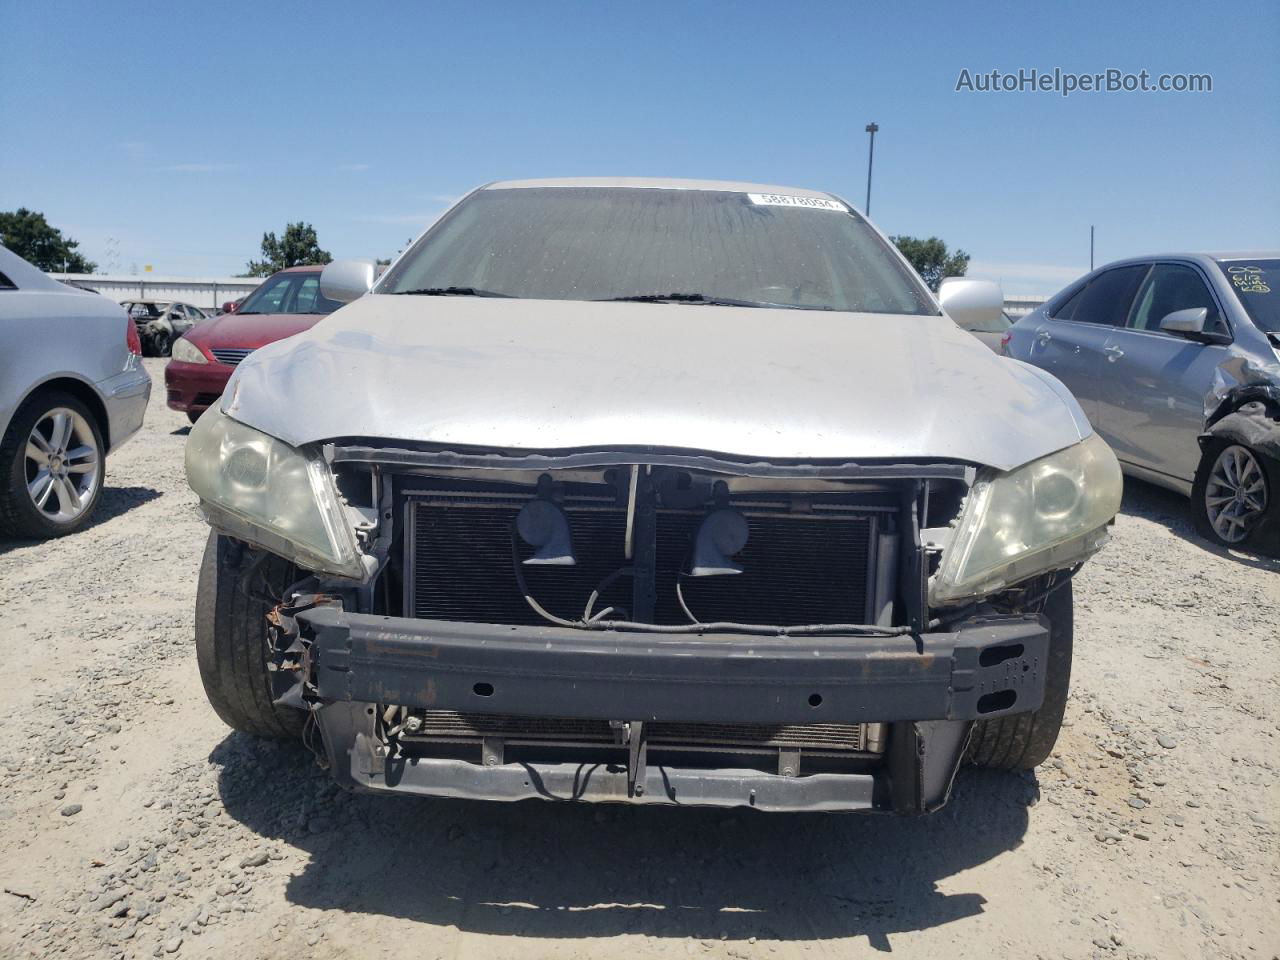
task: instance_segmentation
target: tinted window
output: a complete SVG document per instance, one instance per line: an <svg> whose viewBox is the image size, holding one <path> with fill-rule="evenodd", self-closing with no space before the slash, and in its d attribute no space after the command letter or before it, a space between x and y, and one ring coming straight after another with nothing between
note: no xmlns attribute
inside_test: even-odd
<svg viewBox="0 0 1280 960"><path fill-rule="evenodd" d="M1103 272L1089 282L1074 305L1070 319L1075 321L1123 327L1136 290L1148 270L1147 264L1117 268Z"/></svg>
<svg viewBox="0 0 1280 960"><path fill-rule="evenodd" d="M10 290L17 289L16 285L7 277L4 273L0 272L0 290Z"/></svg>
<svg viewBox="0 0 1280 960"><path fill-rule="evenodd" d="M592 187L482 189L457 206L389 270L377 291L384 294L443 287L474 288L512 297L577 301L690 294L791 307L896 314L938 314L920 282L861 216L833 200L810 200L790 206L785 198L718 190Z"/></svg>
<svg viewBox="0 0 1280 960"><path fill-rule="evenodd" d="M1204 307L1208 312L1204 329L1209 332L1227 333L1227 328L1207 287L1197 271L1187 265L1169 264L1156 264L1144 282L1136 300L1129 322L1130 327L1141 330L1159 330L1160 321L1170 313L1180 310Z"/></svg>
<svg viewBox="0 0 1280 960"><path fill-rule="evenodd" d="M1071 319L1075 308L1079 302L1086 287L1082 285L1073 292L1068 295L1058 306L1050 308L1049 315L1056 319L1067 320Z"/></svg>
<svg viewBox="0 0 1280 960"><path fill-rule="evenodd" d="M237 312L241 314L327 314L339 308L341 304L323 297L319 292L319 275L315 273L301 273L279 273L268 279L245 299L243 305Z"/></svg>
<svg viewBox="0 0 1280 960"><path fill-rule="evenodd" d="M1219 264L1244 308L1255 324L1265 332L1280 333L1280 260L1273 260L1232 261Z"/></svg>

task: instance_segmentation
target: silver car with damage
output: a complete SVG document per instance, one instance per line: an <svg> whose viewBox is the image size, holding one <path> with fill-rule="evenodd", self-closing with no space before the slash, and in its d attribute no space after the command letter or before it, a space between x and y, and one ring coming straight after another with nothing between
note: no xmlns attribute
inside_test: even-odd
<svg viewBox="0 0 1280 960"><path fill-rule="evenodd" d="M152 383L141 362L141 346L135 326L120 306L100 295L53 280L8 249L0 246L0 536L43 538L70 534L89 521L102 493L106 457L141 428Z"/></svg>
<svg viewBox="0 0 1280 960"><path fill-rule="evenodd" d="M1005 343L1008 355L1046 369L1069 387L1098 431L1114 449L1126 473L1192 497L1193 518L1200 533L1221 546L1280 549L1280 303L1280 252L1242 253L1178 254L1132 258L1108 264L1073 283L1013 326Z"/></svg>
<svg viewBox="0 0 1280 960"><path fill-rule="evenodd" d="M306 332L256 351L237 368L222 397L194 426L185 452L188 478L212 527L200 581L195 635L202 677L214 709L234 728L268 736L303 736L344 786L369 791L512 800L533 798L753 807L768 810L853 809L921 813L944 804L960 761L1026 769L1049 755L1063 716L1072 656L1071 574L1103 543L1121 495L1118 463L1065 388L1045 372L997 356L950 320L888 240L839 197L811 190L723 182L593 179L493 183L461 199L375 282L372 261L334 262L323 273L325 295L349 303Z"/></svg>

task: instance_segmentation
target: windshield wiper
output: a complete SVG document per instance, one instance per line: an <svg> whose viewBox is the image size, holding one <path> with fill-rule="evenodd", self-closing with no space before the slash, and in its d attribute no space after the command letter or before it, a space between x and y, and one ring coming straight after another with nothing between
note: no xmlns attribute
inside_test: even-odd
<svg viewBox="0 0 1280 960"><path fill-rule="evenodd" d="M828 306L811 306L717 296L710 296L699 293L687 293L675 292L667 294L645 294L603 298L598 302L679 303L749 307L830 310Z"/></svg>
<svg viewBox="0 0 1280 960"><path fill-rule="evenodd" d="M434 287L396 291L396 295L447 296L461 296L510 298L512 295L469 287L449 286L447 287Z"/></svg>

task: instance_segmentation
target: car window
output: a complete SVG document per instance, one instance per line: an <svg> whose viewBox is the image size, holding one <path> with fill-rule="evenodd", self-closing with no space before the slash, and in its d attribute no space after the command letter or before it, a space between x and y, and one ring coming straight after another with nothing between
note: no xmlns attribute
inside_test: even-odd
<svg viewBox="0 0 1280 960"><path fill-rule="evenodd" d="M241 315L264 314L328 314L342 305L319 294L319 275L315 273L280 273L268 279L245 299L237 313Z"/></svg>
<svg viewBox="0 0 1280 960"><path fill-rule="evenodd" d="M1161 320L1170 313L1180 310L1204 307L1208 312L1204 328L1206 332L1227 333L1227 327L1208 288L1197 271L1188 265L1162 263L1154 266L1143 283L1136 300L1128 324L1132 329L1158 331Z"/></svg>
<svg viewBox="0 0 1280 960"><path fill-rule="evenodd" d="M1258 259L1224 262L1218 263L1238 298L1255 325L1265 332L1280 334L1280 259Z"/></svg>
<svg viewBox="0 0 1280 960"><path fill-rule="evenodd" d="M317 309L317 304L320 299L319 286L319 277L315 275L307 275L297 287L297 291L294 296L294 302L295 308L293 312L302 313L325 312Z"/></svg>
<svg viewBox="0 0 1280 960"><path fill-rule="evenodd" d="M1074 310L1088 284L1083 284L1070 294L1055 307L1051 305L1048 315L1055 319L1066 320L1071 319Z"/></svg>
<svg viewBox="0 0 1280 960"><path fill-rule="evenodd" d="M9 278L9 277L2 272L0 272L0 290L14 290L18 287Z"/></svg>
<svg viewBox="0 0 1280 960"><path fill-rule="evenodd" d="M188 309L188 313L192 319L197 321L207 319L207 316L202 309L189 306Z"/></svg>
<svg viewBox="0 0 1280 960"><path fill-rule="evenodd" d="M753 304L884 314L934 315L938 312L921 283L886 242L859 214L833 199L743 193L719 190L574 186L482 189L456 206L386 272L376 291L381 294L450 287L470 288L508 297L577 301L698 296L749 301Z"/></svg>
<svg viewBox="0 0 1280 960"><path fill-rule="evenodd" d="M1124 326L1136 290L1148 270L1148 264L1113 268L1096 276L1081 292L1072 307L1070 320L1112 326Z"/></svg>

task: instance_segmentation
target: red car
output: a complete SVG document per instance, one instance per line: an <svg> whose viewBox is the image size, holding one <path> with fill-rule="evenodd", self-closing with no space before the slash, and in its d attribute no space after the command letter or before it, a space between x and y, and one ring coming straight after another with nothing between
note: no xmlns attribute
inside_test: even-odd
<svg viewBox="0 0 1280 960"><path fill-rule="evenodd" d="M322 266L291 267L273 275L247 296L235 313L225 313L198 325L173 343L172 358L164 370L168 407L186 413L193 423L205 409L217 401L235 366L255 349L308 329L323 316L343 305L321 296L319 283Z"/></svg>

